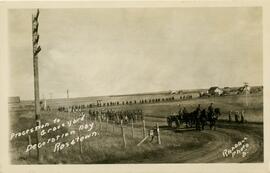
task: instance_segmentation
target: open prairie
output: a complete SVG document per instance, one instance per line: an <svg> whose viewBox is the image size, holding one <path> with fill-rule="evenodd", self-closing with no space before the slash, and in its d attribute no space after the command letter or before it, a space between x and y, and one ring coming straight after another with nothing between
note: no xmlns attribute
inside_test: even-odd
<svg viewBox="0 0 270 173"><path fill-rule="evenodd" d="M158 144L155 136L152 141L148 137L140 146L136 146L144 137L142 121L134 122L133 126L129 123L121 125L110 121L101 121L90 119L88 112L89 108L84 108L81 112L85 112L85 119L81 122L69 127L67 126L62 127L53 133L48 133L42 137L42 141L47 141L55 136L68 133L75 129L76 134L68 136L60 140L53 143L48 143L45 147L41 147L43 158L42 163L49 163L51 164L64 163L74 164L79 163L188 163L231 162L263 162L263 97L260 93L246 96L241 95L218 97L209 97L185 100L181 101L172 101L157 103L122 105L94 108L90 110L106 109L121 110L130 110L141 109L143 113L145 122L146 133L155 128L158 122L160 133L161 144ZM177 113L179 109L179 103L182 107L186 107L188 111L193 111L199 103L203 108L207 108L210 103L214 103L214 107L220 108L221 114L218 121L216 130L210 130L208 124L204 131L197 131L193 128L185 128L184 124L177 128L168 128L166 117ZM29 135L31 138L31 143L35 144L35 135L33 134L21 136L15 139L10 140L11 163L20 164L38 163L36 159L36 150L34 149L29 152L25 152L29 143ZM19 111L19 110L13 112L11 108L10 113L11 133L19 132L33 127L35 123L34 118L34 112L30 110ZM51 125L43 129L47 129L54 125L55 117L64 122L82 117L80 112L75 113L61 112L55 110L41 112L41 124L48 123ZM93 128L90 132L96 132L94 136L77 143L72 146L66 147L59 151L55 151L57 142L62 144L66 143L79 136L87 135L89 131L79 131L80 125L93 123ZM234 146L238 143L244 140L249 147L245 150L245 155L238 153L234 155L224 156L224 151ZM229 111L241 111L245 110L245 119L247 122L242 124L233 122L228 122L228 115ZM126 147L124 147L122 131L124 132Z"/></svg>

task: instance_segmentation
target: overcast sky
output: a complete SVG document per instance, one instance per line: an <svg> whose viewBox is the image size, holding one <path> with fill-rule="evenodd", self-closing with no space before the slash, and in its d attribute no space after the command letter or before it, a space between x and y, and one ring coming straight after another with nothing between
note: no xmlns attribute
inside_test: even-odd
<svg viewBox="0 0 270 173"><path fill-rule="evenodd" d="M180 8L96 9L40 9L39 25L40 43L42 50L39 55L40 91L40 96L44 95L48 98L51 92L54 98L66 97L66 90L69 89L71 97L106 95L136 93L177 89L207 88L211 86L241 86L244 82L248 82L252 85L262 85L262 13L261 8L225 8ZM31 15L35 10L9 10L9 31L10 89L9 96L19 96L23 99L33 99L33 71L31 25Z"/></svg>

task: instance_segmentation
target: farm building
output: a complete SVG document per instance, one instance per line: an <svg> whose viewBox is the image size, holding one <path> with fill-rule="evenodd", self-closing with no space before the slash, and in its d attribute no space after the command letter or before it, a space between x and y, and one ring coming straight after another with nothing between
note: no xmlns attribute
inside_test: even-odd
<svg viewBox="0 0 270 173"><path fill-rule="evenodd" d="M230 92L233 90L229 87L224 87L223 90L223 95L230 95Z"/></svg>
<svg viewBox="0 0 270 173"><path fill-rule="evenodd" d="M255 86L250 88L250 93L259 93L263 91L263 86Z"/></svg>
<svg viewBox="0 0 270 173"><path fill-rule="evenodd" d="M170 91L170 94L177 94L179 92L177 90L174 90Z"/></svg>
<svg viewBox="0 0 270 173"><path fill-rule="evenodd" d="M245 94L249 94L250 92L250 86L246 85L242 87L241 87L238 89L239 93Z"/></svg>
<svg viewBox="0 0 270 173"><path fill-rule="evenodd" d="M215 87L211 87L208 91L209 94L212 95L222 95L223 94L223 90L216 86Z"/></svg>
<svg viewBox="0 0 270 173"><path fill-rule="evenodd" d="M231 88L229 87L225 87L224 86L223 91L230 92L231 90Z"/></svg>
<svg viewBox="0 0 270 173"><path fill-rule="evenodd" d="M8 97L8 103L20 103L20 97L16 96L14 97Z"/></svg>

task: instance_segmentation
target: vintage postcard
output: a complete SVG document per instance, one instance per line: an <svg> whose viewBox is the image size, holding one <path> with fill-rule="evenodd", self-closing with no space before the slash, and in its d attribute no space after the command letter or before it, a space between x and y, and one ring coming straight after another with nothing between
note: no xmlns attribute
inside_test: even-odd
<svg viewBox="0 0 270 173"><path fill-rule="evenodd" d="M62 2L53 7L53 3L40 5L31 3L22 5L18 3L3 5L2 13L4 35L3 58L5 74L5 96L4 104L7 110L1 115L3 119L4 148L3 163L0 168L5 172L25 171L35 172L65 169L66 173L80 166L80 170L93 168L93 172L102 170L120 172L157 172L169 170L173 173L183 169L188 172L204 169L214 170L221 169L231 172L267 172L269 161L267 157L267 131L269 124L266 120L268 103L266 98L268 85L265 76L267 40L266 36L270 34L265 29L268 18L264 3L238 4L198 3L187 5L180 3L149 3L95 3L75 4Z"/></svg>

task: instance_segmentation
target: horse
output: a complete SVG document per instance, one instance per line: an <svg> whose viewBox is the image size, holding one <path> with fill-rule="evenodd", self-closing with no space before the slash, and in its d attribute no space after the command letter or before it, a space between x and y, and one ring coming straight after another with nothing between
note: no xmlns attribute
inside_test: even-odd
<svg viewBox="0 0 270 173"><path fill-rule="evenodd" d="M181 122L186 124L186 128L191 127L196 123L197 112L195 111L191 112L184 112L183 114Z"/></svg>
<svg viewBox="0 0 270 173"><path fill-rule="evenodd" d="M212 112L208 112L208 120L210 124L210 128L212 131L212 129L216 130L216 122L218 119L218 118L221 114L220 109L219 108L215 108L213 112L211 113Z"/></svg>
<svg viewBox="0 0 270 173"><path fill-rule="evenodd" d="M173 123L174 121L177 128L181 126L180 125L179 117L174 115L169 116L167 118L167 122L169 127L173 127Z"/></svg>
<svg viewBox="0 0 270 173"><path fill-rule="evenodd" d="M201 130L204 130L204 128L207 123L207 113L205 109L204 108L201 112L200 118L201 126Z"/></svg>

